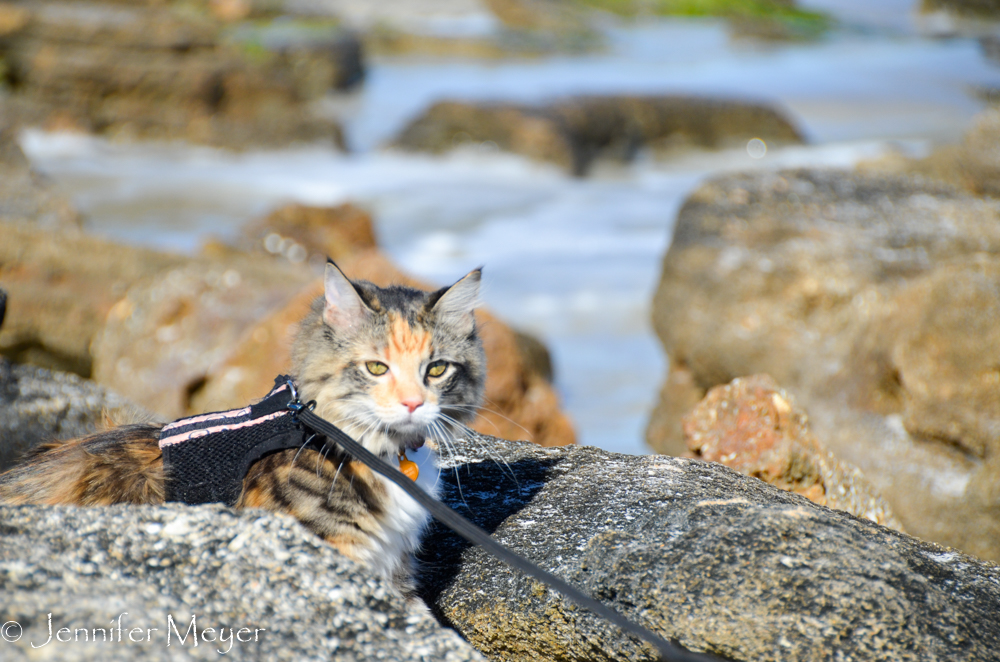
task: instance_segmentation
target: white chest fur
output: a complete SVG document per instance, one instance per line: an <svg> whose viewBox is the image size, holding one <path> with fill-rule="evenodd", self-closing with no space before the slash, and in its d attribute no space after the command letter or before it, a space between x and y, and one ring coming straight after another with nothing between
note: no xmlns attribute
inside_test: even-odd
<svg viewBox="0 0 1000 662"><path fill-rule="evenodd" d="M410 563L408 557L419 548L422 535L430 517L426 510L418 504L400 488L388 480L379 476L388 491L389 497L386 510L381 520L381 533L373 538L374 546L370 551L370 558L365 559L370 567L387 577L391 578L399 573L402 565ZM436 497L438 472L434 453L426 446L416 452L408 451L409 459L417 464L420 470L418 485L430 494Z"/></svg>

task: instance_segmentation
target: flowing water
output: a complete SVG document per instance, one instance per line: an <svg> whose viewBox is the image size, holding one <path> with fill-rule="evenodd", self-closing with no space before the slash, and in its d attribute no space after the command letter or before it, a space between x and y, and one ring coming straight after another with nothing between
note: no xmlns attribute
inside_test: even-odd
<svg viewBox="0 0 1000 662"><path fill-rule="evenodd" d="M837 12L843 26L819 43L781 44L733 42L722 25L711 21L657 21L634 27L610 22L606 28L610 48L602 54L493 62L394 59L372 63L362 90L325 104L344 121L351 154L320 147L236 154L182 145L121 145L69 134L25 133L22 144L31 161L71 195L93 231L129 242L193 253L207 236L232 237L244 223L287 201L327 205L351 200L373 211L381 246L407 271L440 285L453 281L474 267L485 264L483 301L512 325L540 336L553 352L558 388L583 443L627 453L644 453L643 430L665 370L665 359L649 325L649 306L677 212L686 194L706 176L731 170L807 166L843 167L893 151L919 156L936 143L958 140L971 117L982 107L975 90L1000 86L1000 68L983 56L975 39L922 37L906 0L877 2L811 0L802 4ZM587 179L575 179L556 168L498 152L489 145L466 147L443 156L403 154L383 147L408 121L439 99L539 101L579 93L685 93L746 98L782 106L808 137L806 146L693 153L662 163L643 157L628 166L601 166Z"/></svg>

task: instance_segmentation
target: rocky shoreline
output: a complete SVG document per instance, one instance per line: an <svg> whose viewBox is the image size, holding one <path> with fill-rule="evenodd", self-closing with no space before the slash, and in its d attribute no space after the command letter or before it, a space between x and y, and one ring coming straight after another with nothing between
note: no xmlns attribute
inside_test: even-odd
<svg viewBox="0 0 1000 662"><path fill-rule="evenodd" d="M979 117L963 142L920 160L888 158L851 170L809 169L727 174L702 183L681 207L652 308L654 326L670 361L646 439L660 455L628 456L576 445L572 423L561 407L546 346L483 311L479 314L489 363L488 400L473 432L442 450L441 499L523 555L689 650L733 660L997 660L1000 638L1000 276L1000 111L992 108ZM422 286L379 251L374 219L361 207L289 205L249 222L236 240L207 242L193 257L131 247L92 236L70 203L30 168L16 141L23 126L92 132L118 139L174 139L240 148L317 141L342 145L340 126L320 104L364 78L364 48L528 52L575 48L591 38L577 7L520 0L456 3L463 16L480 12L504 26L486 39L401 32L383 19L392 6L349 10L337 3L244 0L51 2L26 0L0 3L0 299L0 471L44 441L87 434L122 420L177 417L243 405L265 393L276 374L287 371L290 335L319 289L317 269L329 255L352 277ZM653 660L653 650L469 545L439 524L431 525L419 558L420 605L396 596L383 579L345 559L288 517L258 511L170 504L160 507L91 508L0 506L0 658L18 660L244 659L249 660ZM745 144L752 137L776 145L802 142L801 132L779 108L718 98L631 96L577 96L543 104L442 101L411 122L392 143L398 149L432 153L484 145L559 166L582 178L599 162ZM923 5L978 11L981 2L935 1ZM178 641L191 625L199 644Z"/></svg>
<svg viewBox="0 0 1000 662"><path fill-rule="evenodd" d="M838 656L869 660L993 660L1000 641L994 618L1000 606L1000 567L824 507L713 463L658 456L625 456L585 447L543 449L534 445L478 436L456 443L442 475L444 501L492 532L500 541L656 631L695 651L706 651L734 660L818 660ZM203 628L267 630L257 643L231 643L233 659L450 660L590 659L656 659L649 649L435 525L426 538L421 559L422 595L443 623L455 628L465 640L391 594L384 582L314 539L291 518L255 511L237 513L219 506L102 508L0 507L0 586L6 618L17 622L28 636L3 648L16 659L133 659L138 646L149 660L216 657L215 646L166 648L168 615L186 631L193 615ZM28 648L45 640L48 613L57 625L87 629L105 625L127 611L129 625L165 628L138 642Z"/></svg>

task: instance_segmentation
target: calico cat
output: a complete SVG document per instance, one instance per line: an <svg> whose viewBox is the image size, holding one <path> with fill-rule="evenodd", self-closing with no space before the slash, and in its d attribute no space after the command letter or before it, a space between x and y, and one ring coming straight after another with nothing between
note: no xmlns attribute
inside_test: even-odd
<svg viewBox="0 0 1000 662"><path fill-rule="evenodd" d="M430 293L404 286L381 288L366 281L350 282L333 262L326 264L324 295L317 298L301 326L292 351L293 371L303 402L317 400L316 413L341 428L375 454L390 459L402 450L420 447L428 437L444 441L449 432L473 416L482 399L485 379L485 357L473 314L478 298L480 270L476 269L450 287ZM412 594L411 561L428 515L399 488L336 450L323 454L306 447L268 454L250 467L236 506L287 512L347 556L365 564L393 580L401 593ZM165 502L164 465L158 442L161 425L127 425L92 436L40 446L25 462L0 476L0 503L102 505L121 503L158 504Z"/></svg>

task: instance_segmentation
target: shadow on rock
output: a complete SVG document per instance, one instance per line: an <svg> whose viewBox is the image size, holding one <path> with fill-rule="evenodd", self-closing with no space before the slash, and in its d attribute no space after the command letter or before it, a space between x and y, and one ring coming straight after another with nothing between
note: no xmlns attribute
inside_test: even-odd
<svg viewBox="0 0 1000 662"><path fill-rule="evenodd" d="M485 530L492 535L503 522L516 514L529 503L545 484L552 469L560 460L524 459L508 463L501 459L462 464L441 470L439 486L439 498L449 506ZM459 572L466 554L474 545L434 519L428 529L418 561L421 567L419 593L443 624L452 626L448 618L435 606L441 594L452 582Z"/></svg>

